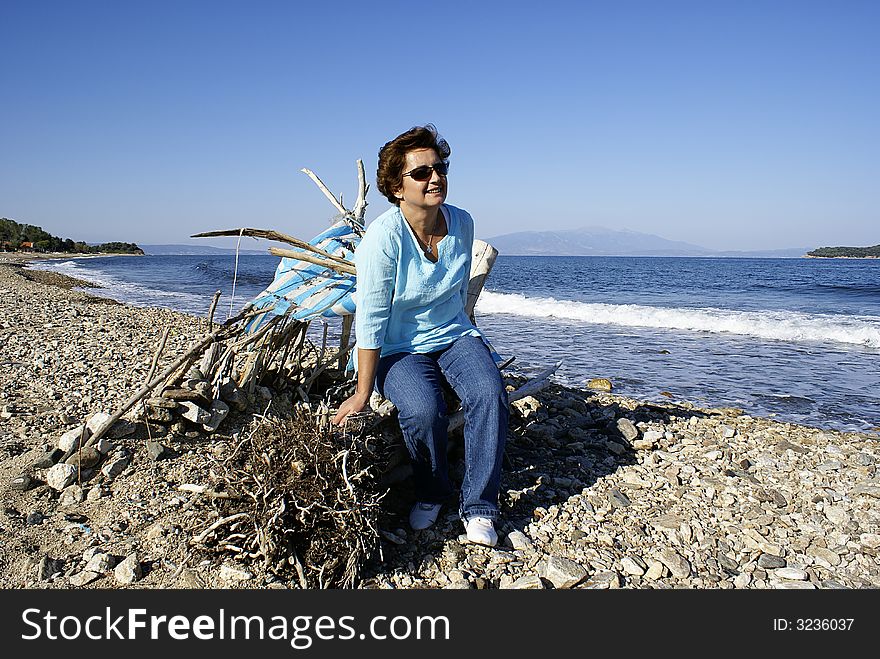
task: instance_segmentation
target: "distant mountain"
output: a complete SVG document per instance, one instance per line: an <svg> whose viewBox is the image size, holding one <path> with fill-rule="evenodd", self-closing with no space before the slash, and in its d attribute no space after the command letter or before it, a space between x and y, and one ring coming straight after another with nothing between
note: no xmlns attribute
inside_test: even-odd
<svg viewBox="0 0 880 659"><path fill-rule="evenodd" d="M203 245L161 244L154 245L140 245L146 255L212 255L235 254L235 248L221 248ZM264 255L268 254L267 250L240 249L239 254L258 255Z"/></svg>
<svg viewBox="0 0 880 659"><path fill-rule="evenodd" d="M574 256L578 255L663 256L707 256L712 254L711 250L690 243L668 240L659 236L626 230L614 230L601 227L590 227L582 229L553 231L531 231L506 234L487 239L501 253L507 255L559 255Z"/></svg>
<svg viewBox="0 0 880 659"><path fill-rule="evenodd" d="M809 248L796 248L776 250L746 251L720 251L681 241L672 241L656 235L626 230L615 230L602 227L589 227L580 229L553 231L530 231L505 234L485 239L504 255L619 256L674 256L790 258L804 256Z"/></svg>

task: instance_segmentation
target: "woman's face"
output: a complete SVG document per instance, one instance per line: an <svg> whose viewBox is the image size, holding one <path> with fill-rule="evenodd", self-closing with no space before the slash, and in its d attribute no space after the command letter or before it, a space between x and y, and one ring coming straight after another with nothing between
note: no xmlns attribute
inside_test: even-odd
<svg viewBox="0 0 880 659"><path fill-rule="evenodd" d="M401 187L396 194L402 205L408 205L421 208L428 208L439 207L446 199L448 185L447 177L432 170L429 179L422 181L418 181L409 176L403 176ZM432 166L443 162L434 149L418 149L406 153L405 160L404 173L410 172L423 165Z"/></svg>

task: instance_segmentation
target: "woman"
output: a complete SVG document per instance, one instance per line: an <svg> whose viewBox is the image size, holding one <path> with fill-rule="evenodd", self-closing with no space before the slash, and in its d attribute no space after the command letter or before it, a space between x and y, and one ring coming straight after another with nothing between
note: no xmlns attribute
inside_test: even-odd
<svg viewBox="0 0 880 659"><path fill-rule="evenodd" d="M431 124L413 128L385 144L379 152L377 188L394 206L372 222L356 250L357 282L356 338L358 370L356 392L341 405L333 423L342 424L348 415L365 409L374 387L398 408L401 428L412 463L417 500L408 519L414 530L429 528L436 520L443 503L452 495L447 462L447 411L442 389L447 382L460 398L464 412L465 469L460 496L459 512L469 541L493 547L498 542L494 524L497 518L501 468L508 423L508 400L501 376L481 335L465 313L474 229L470 214L446 203L449 146Z"/></svg>

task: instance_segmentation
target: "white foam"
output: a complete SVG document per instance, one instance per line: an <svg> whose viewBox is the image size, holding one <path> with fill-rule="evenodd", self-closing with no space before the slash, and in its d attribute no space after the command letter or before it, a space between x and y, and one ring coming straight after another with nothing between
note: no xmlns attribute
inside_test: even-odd
<svg viewBox="0 0 880 659"><path fill-rule="evenodd" d="M150 307L158 306L182 311L199 313L207 309L205 297L196 294L172 291L165 291L121 280L98 268L83 268L74 260L66 261L49 261L34 263L33 268L56 272L87 281L102 287L85 289L91 294L100 297L104 297L135 306Z"/></svg>
<svg viewBox="0 0 880 659"><path fill-rule="evenodd" d="M637 305L618 305L560 300L550 297L533 297L483 291L475 309L482 314L507 314L537 318L560 318L590 324L604 324L620 326L726 333L792 342L833 342L859 345L871 348L880 348L880 316L841 316L826 314L808 314L790 311L739 311L715 308L668 308Z"/></svg>

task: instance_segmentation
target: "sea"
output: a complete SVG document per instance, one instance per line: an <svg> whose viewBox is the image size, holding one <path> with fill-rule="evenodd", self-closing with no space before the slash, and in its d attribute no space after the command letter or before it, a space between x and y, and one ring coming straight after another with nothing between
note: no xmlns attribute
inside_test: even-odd
<svg viewBox="0 0 880 659"><path fill-rule="evenodd" d="M609 378L616 393L651 402L688 402L701 407L737 407L749 414L828 429L880 433L880 260L874 259L500 256L497 260L476 307L476 321L502 358L514 358L510 371L531 376L562 362L552 379L562 384L582 387L592 378ZM158 306L206 317L214 292L222 291L215 320L233 316L272 281L279 258L268 255L208 255L162 255L101 257L35 262L32 267L60 272L101 285L88 292L136 306ZM331 341L339 335L339 320L312 322L311 336Z"/></svg>

